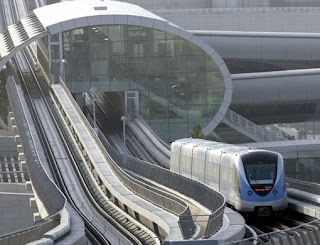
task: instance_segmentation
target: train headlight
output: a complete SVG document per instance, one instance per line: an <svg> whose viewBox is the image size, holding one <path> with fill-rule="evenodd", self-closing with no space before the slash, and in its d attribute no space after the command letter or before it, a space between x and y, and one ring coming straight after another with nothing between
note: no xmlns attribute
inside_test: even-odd
<svg viewBox="0 0 320 245"><path fill-rule="evenodd" d="M252 191L248 191L247 193L250 197L252 195Z"/></svg>
<svg viewBox="0 0 320 245"><path fill-rule="evenodd" d="M279 192L277 190L273 190L273 194L277 195L276 194Z"/></svg>

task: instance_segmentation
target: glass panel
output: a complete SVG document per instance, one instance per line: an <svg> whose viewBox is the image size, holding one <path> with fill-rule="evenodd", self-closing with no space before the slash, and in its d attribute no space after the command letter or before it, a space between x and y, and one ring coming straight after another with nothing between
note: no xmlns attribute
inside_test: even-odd
<svg viewBox="0 0 320 245"><path fill-rule="evenodd" d="M82 42L75 42L71 44L73 45L72 46L71 53L72 59L76 60L81 59L85 59L89 57L89 53L90 49L88 47L88 43Z"/></svg>
<svg viewBox="0 0 320 245"><path fill-rule="evenodd" d="M187 55L194 56L198 55L203 56L204 54L204 52L197 46L191 42L186 42L186 51Z"/></svg>
<svg viewBox="0 0 320 245"><path fill-rule="evenodd" d="M203 119L201 118L206 118L207 112L207 106L199 105L190 105L192 106L188 106L188 116L189 122L200 122L198 121Z"/></svg>
<svg viewBox="0 0 320 245"><path fill-rule="evenodd" d="M170 123L173 122L187 122L188 118L188 107L186 106L174 106L170 105L169 108L169 117Z"/></svg>
<svg viewBox="0 0 320 245"><path fill-rule="evenodd" d="M108 62L106 61L103 61L99 62L91 62L91 74L93 80L96 80L94 79L93 78L95 76L107 76L108 74Z"/></svg>
<svg viewBox="0 0 320 245"><path fill-rule="evenodd" d="M156 73L166 73L166 65L167 67L166 57L149 57L149 61L148 70L149 74Z"/></svg>
<svg viewBox="0 0 320 245"><path fill-rule="evenodd" d="M206 75L206 79L208 88L224 88L224 79L221 73L219 72L207 72Z"/></svg>
<svg viewBox="0 0 320 245"><path fill-rule="evenodd" d="M126 41L127 39L127 26L115 25L112 25L108 26L108 32L109 36L108 37L110 41Z"/></svg>
<svg viewBox="0 0 320 245"><path fill-rule="evenodd" d="M195 89L204 88L208 87L206 85L205 73L188 73L187 75L187 79L188 83L191 87L191 89Z"/></svg>
<svg viewBox="0 0 320 245"><path fill-rule="evenodd" d="M207 104L207 97L206 90L193 90L189 93L191 94L191 98L188 103L190 105L203 105Z"/></svg>
<svg viewBox="0 0 320 245"><path fill-rule="evenodd" d="M205 56L206 58L206 70L209 71L219 72L219 69L217 65L214 61L210 56L206 54Z"/></svg>
<svg viewBox="0 0 320 245"><path fill-rule="evenodd" d="M128 26L128 40L146 40L147 38L147 31L145 27L133 26Z"/></svg>
<svg viewBox="0 0 320 245"><path fill-rule="evenodd" d="M148 45L149 56L166 56L167 47L167 43L166 40L152 40L148 42L149 47Z"/></svg>
<svg viewBox="0 0 320 245"><path fill-rule="evenodd" d="M93 60L107 59L108 57L108 42L101 43L101 42L99 43L92 43L88 44L90 51L90 59Z"/></svg>
<svg viewBox="0 0 320 245"><path fill-rule="evenodd" d="M204 71L206 70L205 57L203 56L188 56L187 59L187 71L189 72Z"/></svg>
<svg viewBox="0 0 320 245"><path fill-rule="evenodd" d="M51 42L59 42L59 34L53 34L55 35L51 35L51 36L50 39L51 37Z"/></svg>
<svg viewBox="0 0 320 245"><path fill-rule="evenodd" d="M130 82L130 90L147 90L148 88L148 81L147 76L143 75L135 74L130 74L128 75Z"/></svg>
<svg viewBox="0 0 320 245"><path fill-rule="evenodd" d="M66 66L66 76L72 81L71 92L79 92L93 85L103 91L117 91L134 90L139 91L140 99L140 113L153 125L159 129L159 135L169 140L173 140L182 137L188 137L190 134L188 125L192 125L197 122L203 125L214 117L220 107L224 94L224 80L218 67L212 59L205 52L195 45L177 36L149 28L137 26L119 25L112 25L108 26L94 26L68 31L63 34L64 57L68 62ZM161 131L160 127L166 131Z"/></svg>
<svg viewBox="0 0 320 245"><path fill-rule="evenodd" d="M166 33L162 31L158 30L153 30L151 28L148 36L148 40L164 39L166 39Z"/></svg>
<svg viewBox="0 0 320 245"><path fill-rule="evenodd" d="M59 51L59 45L51 45L51 58L57 60L61 59L60 58Z"/></svg>
<svg viewBox="0 0 320 245"><path fill-rule="evenodd" d="M110 80L114 80L127 78L127 74L128 70L127 71L128 64L127 66L127 61L126 57L119 57L116 59L109 59Z"/></svg>
<svg viewBox="0 0 320 245"><path fill-rule="evenodd" d="M188 132L188 123L171 123L170 126L170 142L171 142L177 139L186 137L186 132Z"/></svg>
<svg viewBox="0 0 320 245"><path fill-rule="evenodd" d="M150 125L157 135L161 135L161 138L166 141L169 142L169 128L168 124L157 124L153 123Z"/></svg>
<svg viewBox="0 0 320 245"><path fill-rule="evenodd" d="M186 72L186 58L185 56L182 56L178 57L167 57L167 61L168 73L182 72Z"/></svg>
<svg viewBox="0 0 320 245"><path fill-rule="evenodd" d="M90 65L88 60L73 60L72 65L73 74L71 75L75 76L82 75L86 75L90 74Z"/></svg>
<svg viewBox="0 0 320 245"><path fill-rule="evenodd" d="M147 72L148 66L148 60L145 58L129 58L128 61L128 72L132 74L142 74Z"/></svg>
<svg viewBox="0 0 320 245"><path fill-rule="evenodd" d="M208 89L207 92L207 103L210 104L221 104L224 96L224 90L222 89L215 89L217 90Z"/></svg>
<svg viewBox="0 0 320 245"><path fill-rule="evenodd" d="M109 58L114 58L127 56L127 43L125 42L109 42L110 51L109 51L111 55L113 56Z"/></svg>
<svg viewBox="0 0 320 245"><path fill-rule="evenodd" d="M150 75L149 78L149 90L152 91L167 91L167 87L168 83L167 79L168 79L167 75L156 74L154 75Z"/></svg>
<svg viewBox="0 0 320 245"><path fill-rule="evenodd" d="M147 55L147 42L145 41L129 41L128 44L128 53L129 57L146 57Z"/></svg>

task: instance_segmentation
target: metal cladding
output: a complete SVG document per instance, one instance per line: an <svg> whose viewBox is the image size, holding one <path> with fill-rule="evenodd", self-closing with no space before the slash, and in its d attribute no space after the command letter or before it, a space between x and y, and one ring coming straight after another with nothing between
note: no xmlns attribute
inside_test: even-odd
<svg viewBox="0 0 320 245"><path fill-rule="evenodd" d="M33 41L47 34L46 30L39 20L35 14L32 14L28 16L9 26L4 32L0 34L0 69L2 69L6 62L18 51Z"/></svg>

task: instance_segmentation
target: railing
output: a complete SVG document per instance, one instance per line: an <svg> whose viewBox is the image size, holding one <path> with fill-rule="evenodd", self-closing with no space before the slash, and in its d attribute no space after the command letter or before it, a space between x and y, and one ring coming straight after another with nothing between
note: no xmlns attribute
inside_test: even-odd
<svg viewBox="0 0 320 245"><path fill-rule="evenodd" d="M12 242L7 244L20 244L15 242L16 241L27 233L31 233L34 231L36 235L27 236L23 243L31 242L31 239L39 239L43 234L59 224L60 213L66 205L66 199L60 190L48 176L39 158L39 154L37 151L35 144L35 140L30 130L30 123L22 105L22 103L26 103L18 91L18 87L12 79L9 79L7 85L7 89L12 109L15 115L15 119L19 132L21 143L23 147L27 162L28 162L29 174L32 181L33 187L49 215L46 219L41 221L41 224L19 231L14 232L8 235L4 235L2 239L12 239Z"/></svg>
<svg viewBox="0 0 320 245"><path fill-rule="evenodd" d="M5 234L0 236L0 245L11 244L17 245L21 245L41 239L42 236L47 232L57 226L57 224L59 221L60 217L58 212L57 214L50 217L51 218L46 218L41 221L42 222L38 224L28 228L10 233Z"/></svg>
<svg viewBox="0 0 320 245"><path fill-rule="evenodd" d="M241 129L241 133L255 140L260 141L282 141L287 140L287 139L280 135L270 131L263 127L257 125L235 112L229 109L228 110L222 122L223 122L229 126L236 129Z"/></svg>
<svg viewBox="0 0 320 245"><path fill-rule="evenodd" d="M124 165L123 159L123 155L114 149L105 138L103 134L99 130L99 138L110 155L120 167L124 168L138 175L151 180L178 192L195 200L211 211L211 215L203 215L203 216L200 222L206 223L204 237L207 238L213 235L218 231L222 224L225 201L223 196L219 193L213 190L206 185L165 169L140 160L130 156L127 156L127 161ZM185 222L186 214L181 214L179 217L179 223Z"/></svg>
<svg viewBox="0 0 320 245"><path fill-rule="evenodd" d="M320 184L304 181L299 180L291 178L286 178L287 182L288 183L290 188L293 188L298 190L303 191L314 194L319 195L320 195Z"/></svg>
<svg viewBox="0 0 320 245"><path fill-rule="evenodd" d="M117 164L118 163L123 161L123 155L113 155L109 153L101 142L99 138L93 130L93 129L79 107L79 106L74 100L70 92L61 78L60 79L60 84L67 94L73 106L78 113L82 120L86 126L91 136L96 142L101 150L107 158L109 165L118 177L124 184L128 188L133 192L156 205L161 207L175 214L179 217L179 223L182 234L185 238L190 238L194 233L196 228L194 223L190 212L189 207L185 202L169 194L167 194L143 183L133 178L124 172Z"/></svg>

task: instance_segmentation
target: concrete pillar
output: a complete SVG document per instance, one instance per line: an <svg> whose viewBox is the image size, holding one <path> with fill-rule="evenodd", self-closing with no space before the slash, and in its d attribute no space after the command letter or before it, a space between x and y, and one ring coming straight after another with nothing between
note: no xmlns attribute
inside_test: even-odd
<svg viewBox="0 0 320 245"><path fill-rule="evenodd" d="M18 129L16 125L12 125L11 128L13 135L18 135Z"/></svg>
<svg viewBox="0 0 320 245"><path fill-rule="evenodd" d="M21 167L23 171L26 171L27 169L27 165L26 161L21 161Z"/></svg>
<svg viewBox="0 0 320 245"><path fill-rule="evenodd" d="M8 128L10 128L14 125L16 125L14 117L9 117L8 122Z"/></svg>
<svg viewBox="0 0 320 245"><path fill-rule="evenodd" d="M37 222L41 220L42 219L40 214L39 213L35 213L34 212L33 217L34 222Z"/></svg>
<svg viewBox="0 0 320 245"><path fill-rule="evenodd" d="M27 181L25 183L26 185L26 189L31 192L33 191L32 185L31 181Z"/></svg>
<svg viewBox="0 0 320 245"><path fill-rule="evenodd" d="M20 144L18 145L17 146L17 152L19 153L23 153L23 148L21 144Z"/></svg>
<svg viewBox="0 0 320 245"><path fill-rule="evenodd" d="M36 198L35 200L34 196L33 198L30 198L30 207L33 208L37 208Z"/></svg>
<svg viewBox="0 0 320 245"><path fill-rule="evenodd" d="M18 160L21 161L25 161L26 160L25 155L23 152L19 152L21 153L18 153Z"/></svg>
<svg viewBox="0 0 320 245"><path fill-rule="evenodd" d="M15 135L14 138L15 142L18 144L20 144L21 143L20 138L20 136L19 135Z"/></svg>

